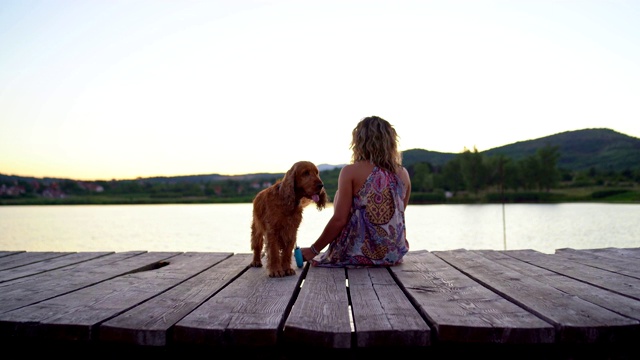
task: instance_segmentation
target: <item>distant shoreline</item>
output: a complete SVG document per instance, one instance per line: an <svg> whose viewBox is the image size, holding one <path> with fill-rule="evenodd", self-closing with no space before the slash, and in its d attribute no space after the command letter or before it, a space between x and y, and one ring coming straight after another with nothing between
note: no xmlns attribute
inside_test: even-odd
<svg viewBox="0 0 640 360"><path fill-rule="evenodd" d="M528 203L532 204L545 203L574 203L589 202L626 204L631 203L640 203L640 191L637 187L621 188L613 188L605 186L598 187L559 189L550 191L506 192L502 193L492 192L482 192L478 194L473 194L462 192L449 197L444 193L427 193L415 192L411 194L410 204L417 205L442 204L483 204L506 203ZM172 197L153 196L148 194L133 194L101 195L71 195L61 198L31 197L8 197L0 199L0 206L33 205L123 205L146 204L218 204L241 203L252 203L253 196L228 197L196 196Z"/></svg>

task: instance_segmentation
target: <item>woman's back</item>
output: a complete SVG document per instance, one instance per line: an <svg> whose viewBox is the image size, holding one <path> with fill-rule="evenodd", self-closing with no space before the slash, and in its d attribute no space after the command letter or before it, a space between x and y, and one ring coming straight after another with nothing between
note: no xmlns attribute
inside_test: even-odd
<svg viewBox="0 0 640 360"><path fill-rule="evenodd" d="M359 161L355 163L345 166L345 176L348 176L352 185L352 196L356 197L376 166L372 163L368 161ZM404 204L402 211L406 207L408 200L410 188L410 183L409 176L405 168L400 168L396 174L404 186L403 200Z"/></svg>
<svg viewBox="0 0 640 360"><path fill-rule="evenodd" d="M340 266L354 267L363 266L385 266L397 264L408 250L408 246L405 238L404 203L405 186L396 174L371 165L371 171L356 191L352 199L340 199L340 201L351 201L351 208L348 223L335 241L331 243L327 252L321 255L319 260L314 261L314 265L331 267ZM354 169L346 169L350 174L354 176L353 180L356 185L361 179L358 175L368 167L362 165L359 170Z"/></svg>

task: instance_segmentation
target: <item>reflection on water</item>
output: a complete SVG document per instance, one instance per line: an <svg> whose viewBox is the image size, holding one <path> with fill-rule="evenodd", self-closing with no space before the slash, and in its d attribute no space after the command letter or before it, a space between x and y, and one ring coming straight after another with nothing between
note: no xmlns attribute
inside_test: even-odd
<svg viewBox="0 0 640 360"><path fill-rule="evenodd" d="M127 251L131 250L223 252L250 253L251 204L177 204L173 205L85 205L63 206L0 206L0 250L55 251ZM504 250L506 237L506 250L529 249L550 253L559 248L640 247L640 204L507 204L503 209L501 204L489 205L410 205L406 210L407 232L411 250L491 249ZM305 247L318 237L333 211L330 206L321 212L312 207L305 209L304 218L298 233L298 243Z"/></svg>
<svg viewBox="0 0 640 360"><path fill-rule="evenodd" d="M450 205L418 206L408 207L406 214L408 227L418 232L417 244L419 249L435 250L449 250L459 248L505 250L506 238L506 250L525 249L532 249L552 254L557 248L640 247L640 205L634 204L510 204L504 205L504 218L501 204L495 205Z"/></svg>

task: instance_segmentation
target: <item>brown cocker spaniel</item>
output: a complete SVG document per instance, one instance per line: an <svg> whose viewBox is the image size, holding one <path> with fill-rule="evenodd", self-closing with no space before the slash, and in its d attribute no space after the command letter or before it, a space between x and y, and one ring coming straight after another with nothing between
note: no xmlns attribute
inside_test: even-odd
<svg viewBox="0 0 640 360"><path fill-rule="evenodd" d="M319 175L319 171L314 163L307 161L301 161L294 164L286 173L284 177L273 185L259 192L253 200L253 219L251 227L251 247L253 254L252 267L262 267L261 257L264 244L268 274L271 277L282 277L296 274L295 270L291 267L293 251L297 241L297 232L302 219L303 209L314 201L318 210L324 209L328 199L323 183Z"/></svg>

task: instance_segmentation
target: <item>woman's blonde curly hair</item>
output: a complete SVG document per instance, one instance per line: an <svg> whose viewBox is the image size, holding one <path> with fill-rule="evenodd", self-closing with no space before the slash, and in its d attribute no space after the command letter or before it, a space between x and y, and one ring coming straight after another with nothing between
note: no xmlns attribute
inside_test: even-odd
<svg viewBox="0 0 640 360"><path fill-rule="evenodd" d="M352 162L361 161L369 161L379 167L395 173L402 165L402 159L401 152L398 151L398 144L399 138L393 126L387 121L377 116L370 116L362 119L352 131L352 139L350 147L353 151L352 156Z"/></svg>

